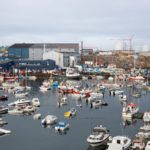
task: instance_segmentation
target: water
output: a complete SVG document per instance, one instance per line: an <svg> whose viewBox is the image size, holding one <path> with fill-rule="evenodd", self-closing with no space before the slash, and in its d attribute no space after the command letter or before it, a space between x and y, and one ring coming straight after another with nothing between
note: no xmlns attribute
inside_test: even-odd
<svg viewBox="0 0 150 150"><path fill-rule="evenodd" d="M65 106L58 108L57 105L58 96L57 89L53 89L47 93L43 93L39 91L39 87L43 81L38 81L34 82L32 81L27 84L33 87L29 98L37 97L40 99L41 105L40 109L35 113L41 113L44 118L48 114L56 115L59 119L59 121L66 121L70 123L70 128L65 134L61 134L56 133L53 127L49 128L44 128L41 124L41 120L33 120L33 115L29 116L22 116L4 115L4 120L8 121L8 125L4 126L3 128L11 130L12 132L11 134L6 136L0 137L0 150L45 150L49 149L54 150L85 150L90 149L86 141L86 139L89 135L91 133L91 129L95 126L101 124L109 129L112 136L119 135L127 135L133 139L135 135L138 131L140 126L143 124L142 120L134 120L133 123L128 122L126 125L122 120L121 113L122 109L122 105L117 97L110 97L106 91L104 99L109 105L108 106L104 106L98 109L91 109L89 105L87 105L83 100L83 108L76 107L76 101L69 96L69 103ZM137 99L133 98L133 102L138 103L142 112L150 110L150 104L149 100L150 93L143 92L142 97ZM70 109L72 107L77 108L77 116L71 119L67 119L63 117L64 112ZM15 100L14 94L9 94L9 100L6 102L1 102L1 104L6 104L11 102ZM132 89L126 88L124 90L127 95L130 96L132 92ZM87 83L90 85L92 83Z"/></svg>

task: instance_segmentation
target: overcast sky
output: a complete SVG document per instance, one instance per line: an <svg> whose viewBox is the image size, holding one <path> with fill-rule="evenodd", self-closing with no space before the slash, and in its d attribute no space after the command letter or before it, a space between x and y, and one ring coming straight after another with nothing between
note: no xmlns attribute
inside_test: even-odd
<svg viewBox="0 0 150 150"><path fill-rule="evenodd" d="M0 45L8 45L19 42L56 42L54 43L63 42L79 42L83 41L85 47L90 47L106 49L110 48L113 49L117 41L121 41L116 39L129 39L133 34L133 47L138 47L145 46L150 44L150 0L0 0ZM129 43L126 41L127 45Z"/></svg>

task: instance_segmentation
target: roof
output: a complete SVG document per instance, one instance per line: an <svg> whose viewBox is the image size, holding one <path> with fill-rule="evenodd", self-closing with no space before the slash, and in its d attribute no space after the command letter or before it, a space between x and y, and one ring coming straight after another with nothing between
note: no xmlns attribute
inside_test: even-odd
<svg viewBox="0 0 150 150"><path fill-rule="evenodd" d="M15 44L14 44L8 48L29 48L34 44L32 43L17 43Z"/></svg>
<svg viewBox="0 0 150 150"><path fill-rule="evenodd" d="M45 43L45 48L57 48L55 49L64 48L72 48L79 49L79 44L77 43ZM44 48L44 43L36 43L38 44L34 44L30 47L33 48Z"/></svg>
<svg viewBox="0 0 150 150"><path fill-rule="evenodd" d="M14 44L8 48L44 48L44 44L45 44L45 48L56 48L57 49L62 48L66 49L64 48L70 48L79 49L79 44L77 43L18 43Z"/></svg>

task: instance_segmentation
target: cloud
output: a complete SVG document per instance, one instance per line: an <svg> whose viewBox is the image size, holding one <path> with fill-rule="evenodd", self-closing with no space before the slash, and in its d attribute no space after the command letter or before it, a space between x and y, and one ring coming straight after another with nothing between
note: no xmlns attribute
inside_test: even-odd
<svg viewBox="0 0 150 150"><path fill-rule="evenodd" d="M129 37L134 34L134 44L141 44L142 45L150 43L150 37L149 33L150 29L150 22L148 14L150 14L150 1L146 0L123 0L125 1L117 0L88 0L90 1L84 0L31 0L6 0L4 1L0 0L1 11L0 14L1 21L0 28L0 39L1 43L6 44L12 44L20 41L27 42L33 41L38 42L44 41L61 42L77 42L84 41L86 45L104 48L113 48L113 42L109 40L109 36L110 37L120 38Z"/></svg>

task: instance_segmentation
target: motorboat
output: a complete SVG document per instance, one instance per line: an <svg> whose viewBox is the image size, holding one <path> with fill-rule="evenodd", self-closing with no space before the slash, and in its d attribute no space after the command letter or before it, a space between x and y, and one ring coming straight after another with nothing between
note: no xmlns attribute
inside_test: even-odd
<svg viewBox="0 0 150 150"><path fill-rule="evenodd" d="M69 123L67 123L63 121L59 122L58 123L55 127L55 131L62 132L67 131L65 130L69 129Z"/></svg>
<svg viewBox="0 0 150 150"><path fill-rule="evenodd" d="M24 112L22 108L16 106L15 108L9 110L8 113L8 114L13 115L23 115Z"/></svg>
<svg viewBox="0 0 150 150"><path fill-rule="evenodd" d="M9 107L14 106L18 106L27 105L31 105L33 103L29 100L25 99L18 99L18 100L8 104Z"/></svg>
<svg viewBox="0 0 150 150"><path fill-rule="evenodd" d="M18 90L14 92L15 97L18 98L22 98L27 97L29 93L27 92L22 91Z"/></svg>
<svg viewBox="0 0 150 150"><path fill-rule="evenodd" d="M7 129L0 128L0 135L6 134L10 134L12 132L9 130L5 130Z"/></svg>
<svg viewBox="0 0 150 150"><path fill-rule="evenodd" d="M131 139L125 136L117 136L113 137L111 142L109 143L108 144L108 149L106 150L128 150L130 147L131 143Z"/></svg>
<svg viewBox="0 0 150 150"><path fill-rule="evenodd" d="M141 129L139 131L136 135L136 137L141 138L149 139L150 137L150 125L145 125L139 128Z"/></svg>
<svg viewBox="0 0 150 150"><path fill-rule="evenodd" d="M149 123L150 121L150 112L144 112L143 119L143 121Z"/></svg>
<svg viewBox="0 0 150 150"><path fill-rule="evenodd" d="M51 88L49 85L48 87L43 85L41 87L40 85L40 90L41 92L45 92L52 89Z"/></svg>
<svg viewBox="0 0 150 150"><path fill-rule="evenodd" d="M75 108L71 108L70 110L64 113L64 117L74 117L76 115L77 111Z"/></svg>
<svg viewBox="0 0 150 150"><path fill-rule="evenodd" d="M150 150L150 141L148 141L145 147L145 150Z"/></svg>
<svg viewBox="0 0 150 150"><path fill-rule="evenodd" d="M127 106L123 106L122 115L122 117L128 118L132 118L134 114L135 114L139 112L139 108L136 104L132 103L128 104Z"/></svg>
<svg viewBox="0 0 150 150"><path fill-rule="evenodd" d="M81 76L77 68L72 67L68 67L66 70L66 77L70 79L81 79Z"/></svg>
<svg viewBox="0 0 150 150"><path fill-rule="evenodd" d="M90 145L93 147L99 146L105 144L106 144L106 143L108 140L110 135L109 134L107 129L101 125L99 126L97 126L93 128L92 135L91 133L87 139L87 141L89 144Z"/></svg>
<svg viewBox="0 0 150 150"><path fill-rule="evenodd" d="M8 100L8 96L6 95L1 95L0 97L0 101L4 101Z"/></svg>
<svg viewBox="0 0 150 150"><path fill-rule="evenodd" d="M2 126L8 124L8 122L7 122L1 118L0 119L0 126Z"/></svg>
<svg viewBox="0 0 150 150"><path fill-rule="evenodd" d="M31 105L29 105L22 109L23 111L23 113L31 113L35 111L35 108Z"/></svg>
<svg viewBox="0 0 150 150"><path fill-rule="evenodd" d="M144 150L145 146L144 139L140 138L136 138L132 141L131 148L134 150L139 150L137 149L141 150ZM149 148L149 150L150 150L150 149Z"/></svg>
<svg viewBox="0 0 150 150"><path fill-rule="evenodd" d="M92 103L92 107L97 108L98 108L102 105L103 101L101 100L96 100L92 102L90 103Z"/></svg>
<svg viewBox="0 0 150 150"><path fill-rule="evenodd" d="M36 107L40 107L40 103L39 98L33 98L32 101L32 105Z"/></svg>
<svg viewBox="0 0 150 150"><path fill-rule="evenodd" d="M8 112L8 108L4 106L1 105L0 108L0 114L7 114Z"/></svg>
<svg viewBox="0 0 150 150"><path fill-rule="evenodd" d="M67 105L67 97L65 96L63 97L59 100L58 100L57 104L59 107L65 105Z"/></svg>
<svg viewBox="0 0 150 150"><path fill-rule="evenodd" d="M42 116L39 112L37 115L36 113L33 117L34 120L38 120L41 119L41 115Z"/></svg>
<svg viewBox="0 0 150 150"><path fill-rule="evenodd" d="M120 101L127 101L127 96L125 95L120 95L119 98Z"/></svg>
<svg viewBox="0 0 150 150"><path fill-rule="evenodd" d="M41 123L46 126L47 125L52 125L56 123L58 119L56 116L52 115L48 115L43 119L42 119Z"/></svg>

